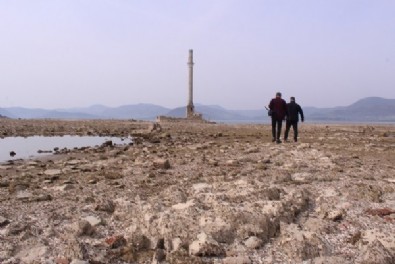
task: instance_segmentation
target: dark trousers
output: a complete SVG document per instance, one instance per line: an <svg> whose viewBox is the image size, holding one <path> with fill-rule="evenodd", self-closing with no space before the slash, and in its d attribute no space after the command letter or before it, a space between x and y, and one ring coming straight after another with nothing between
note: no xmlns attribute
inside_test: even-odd
<svg viewBox="0 0 395 264"><path fill-rule="evenodd" d="M287 140L288 139L288 135L290 130L291 125L292 126L294 134L294 141L297 141L298 133L298 122L296 121L288 121L287 119L286 123L286 127L285 131L284 140Z"/></svg>
<svg viewBox="0 0 395 264"><path fill-rule="evenodd" d="M273 139L280 140L281 135L282 123L282 119L272 118L272 135Z"/></svg>

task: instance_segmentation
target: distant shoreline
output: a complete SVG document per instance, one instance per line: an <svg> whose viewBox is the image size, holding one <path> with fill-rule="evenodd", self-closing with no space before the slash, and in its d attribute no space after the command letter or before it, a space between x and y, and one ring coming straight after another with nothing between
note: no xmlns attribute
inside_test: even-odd
<svg viewBox="0 0 395 264"><path fill-rule="evenodd" d="M337 124L340 125L394 125L395 127L395 120L394 122L382 121L384 122L376 121L326 121L313 120L311 121L305 121L306 124L313 125L315 124L320 125L328 124L333 125ZM209 120L217 123L230 124L246 124L244 125L253 124L271 124L271 120ZM298 123L303 124L302 121Z"/></svg>

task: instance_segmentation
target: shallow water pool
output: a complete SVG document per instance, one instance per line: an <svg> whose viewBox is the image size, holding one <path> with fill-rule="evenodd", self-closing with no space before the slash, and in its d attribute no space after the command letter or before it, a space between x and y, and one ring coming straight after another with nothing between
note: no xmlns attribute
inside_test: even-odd
<svg viewBox="0 0 395 264"><path fill-rule="evenodd" d="M16 137L0 138L0 162L4 162L9 160L34 158L35 157L52 154L55 148L62 149L66 148L68 149L99 146L107 141L111 140L114 145L125 145L132 142L131 138L108 137L90 136L71 136L67 135L65 136L61 136L47 137L43 136L21 137ZM9 154L12 152L16 152L13 157Z"/></svg>

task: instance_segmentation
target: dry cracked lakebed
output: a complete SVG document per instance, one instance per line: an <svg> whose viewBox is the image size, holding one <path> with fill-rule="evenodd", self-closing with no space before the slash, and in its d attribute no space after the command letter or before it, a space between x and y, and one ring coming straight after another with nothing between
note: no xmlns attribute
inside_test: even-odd
<svg viewBox="0 0 395 264"><path fill-rule="evenodd" d="M395 263L395 125L324 125L300 124L300 142L277 144L271 142L271 128L267 125L244 125L165 123L158 125L147 122L128 120L65 121L47 120L16 120L2 119L0 129L1 137L41 135L100 135L120 137L133 136L133 144L115 145L108 142L100 146L65 150L53 155L25 160L13 160L0 164L0 263L7 263L226 263Z"/></svg>

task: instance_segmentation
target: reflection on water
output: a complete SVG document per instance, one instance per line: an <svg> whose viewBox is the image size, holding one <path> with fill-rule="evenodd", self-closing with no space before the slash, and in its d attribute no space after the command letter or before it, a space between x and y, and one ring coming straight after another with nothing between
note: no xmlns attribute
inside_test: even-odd
<svg viewBox="0 0 395 264"><path fill-rule="evenodd" d="M8 160L32 158L37 156L48 155L56 148L62 149L65 148L70 149L84 147L91 147L100 145L109 140L111 140L115 145L128 144L132 142L131 138L106 137L90 136L66 136L46 137L42 136L24 137L16 137L0 138L0 163ZM15 156L11 157L10 152L15 152Z"/></svg>

